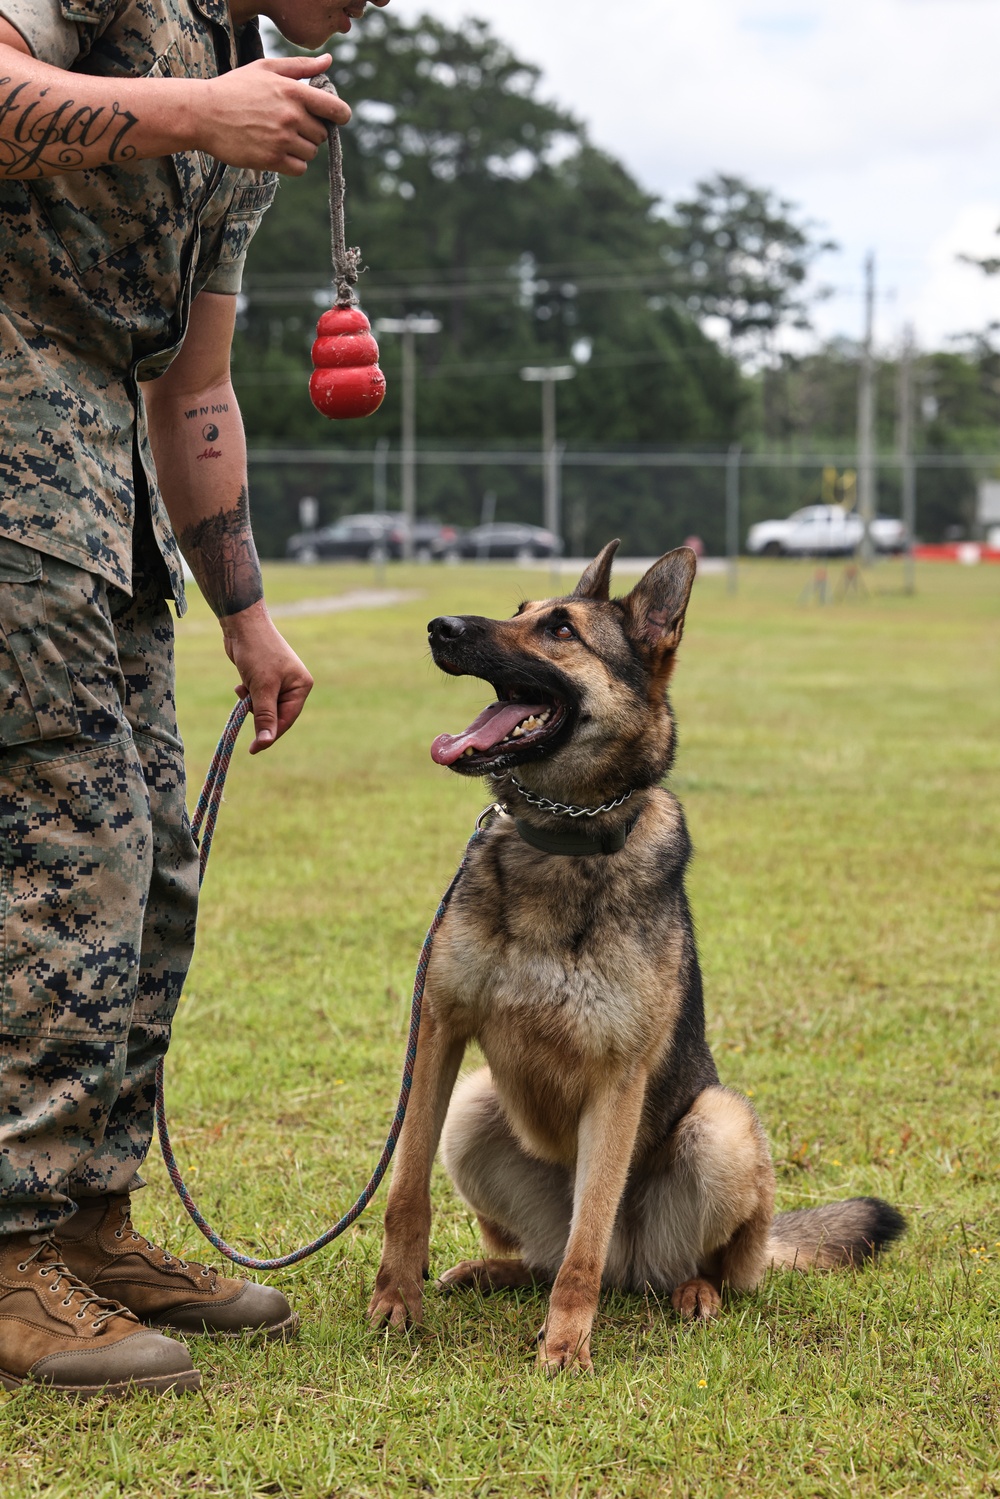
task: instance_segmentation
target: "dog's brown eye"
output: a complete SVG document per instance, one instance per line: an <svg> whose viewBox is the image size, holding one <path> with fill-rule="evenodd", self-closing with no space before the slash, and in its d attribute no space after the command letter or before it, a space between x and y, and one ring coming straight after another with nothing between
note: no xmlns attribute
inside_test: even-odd
<svg viewBox="0 0 1000 1499"><path fill-rule="evenodd" d="M562 640L576 639L576 633L569 624L563 623L552 627L551 632L555 638Z"/></svg>

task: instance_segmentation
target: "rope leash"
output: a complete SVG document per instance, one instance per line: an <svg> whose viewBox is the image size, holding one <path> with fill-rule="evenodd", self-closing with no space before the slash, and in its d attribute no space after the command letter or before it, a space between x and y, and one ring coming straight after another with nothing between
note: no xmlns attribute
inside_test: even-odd
<svg viewBox="0 0 1000 1499"><path fill-rule="evenodd" d="M392 1158L406 1114L416 1057L425 982L434 940L454 892L466 868L471 849L482 834L478 823L457 871L442 898L423 943L416 968L406 1054L396 1111L382 1154L368 1182L352 1207L328 1230L299 1249L279 1257L258 1258L242 1254L225 1242L201 1214L184 1182L170 1139L164 1103L164 1059L157 1065L155 1113L157 1131L162 1155L172 1182L183 1205L197 1228L222 1256L245 1269L268 1271L288 1267L313 1255L336 1239L359 1217L374 1196ZM250 702L245 697L233 709L212 760L192 821L192 831L199 845L200 863L199 885L204 879L225 783L239 731L250 711Z"/></svg>

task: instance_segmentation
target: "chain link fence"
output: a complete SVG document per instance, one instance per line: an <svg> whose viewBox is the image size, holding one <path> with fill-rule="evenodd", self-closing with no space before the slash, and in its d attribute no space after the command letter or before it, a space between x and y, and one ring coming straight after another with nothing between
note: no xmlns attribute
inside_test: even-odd
<svg viewBox="0 0 1000 1499"><path fill-rule="evenodd" d="M698 535L708 555L724 555L735 546L742 550L749 526L757 521L784 517L802 506L823 501L852 503L855 483L854 455L842 453L757 453L734 450L697 452L563 449L561 453L561 528L568 554L580 556L595 552L610 536L621 536L623 555L653 556ZM317 524L326 525L345 515L379 510L400 511L401 453L383 443L374 449L338 448L251 451L249 456L255 532L262 556L280 559L290 536L300 530L300 501L308 496L316 501ZM490 520L543 524L542 458L537 450L448 450L425 447L417 454L417 514L465 528ZM926 541L944 540L949 529L974 533L977 480L1000 470L1000 454L950 454L917 456L916 535ZM885 455L877 461L877 509L884 515L900 516L902 485L900 459Z"/></svg>

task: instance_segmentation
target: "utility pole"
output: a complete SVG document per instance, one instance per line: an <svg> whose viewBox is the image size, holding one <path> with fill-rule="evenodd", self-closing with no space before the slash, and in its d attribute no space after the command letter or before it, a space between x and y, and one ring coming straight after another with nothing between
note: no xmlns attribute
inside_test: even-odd
<svg viewBox="0 0 1000 1499"><path fill-rule="evenodd" d="M915 350L915 339L912 325L906 324L899 366L899 407L898 430L902 484L901 515L906 535L906 548L904 562L904 593L915 594L915 568L914 549L916 518L916 467L914 449L914 391L913 370Z"/></svg>
<svg viewBox="0 0 1000 1499"><path fill-rule="evenodd" d="M870 565L874 559L874 549L871 528L875 515L875 475L874 452L875 386L874 355L875 261L874 253L869 252L865 262L865 328L859 376L857 437L858 443L858 510L863 526L859 555L863 564Z"/></svg>
<svg viewBox="0 0 1000 1499"><path fill-rule="evenodd" d="M540 383L542 387L542 460L544 483L544 526L556 536L561 535L561 449L557 441L556 384L576 377L576 367L571 364L521 368L521 380L532 383ZM557 554L552 552L552 573L554 578L558 575Z"/></svg>
<svg viewBox="0 0 1000 1499"><path fill-rule="evenodd" d="M740 505L740 474L741 448L739 444L732 444L729 449L726 465L726 541L727 563L727 591L734 596L738 588L739 523Z"/></svg>
<svg viewBox="0 0 1000 1499"><path fill-rule="evenodd" d="M386 513L388 506L388 459L390 444L387 438L381 437L376 441L373 457L373 509L378 514ZM374 570L376 585L381 588L385 583L386 551L385 547L379 547L376 553Z"/></svg>
<svg viewBox="0 0 1000 1499"><path fill-rule="evenodd" d="M492 525L495 519L497 496L496 491L491 490L484 492L481 506L480 527L484 528ZM479 561L488 560L489 547L487 538L483 536L479 544Z"/></svg>
<svg viewBox="0 0 1000 1499"><path fill-rule="evenodd" d="M401 421L401 491L402 507L406 520L403 545L404 557L411 561L413 554L413 533L416 516L416 363L415 336L419 334L428 335L440 332L442 325L438 319L427 315L409 315L402 319L382 318L376 321L376 332L398 334L402 336Z"/></svg>
<svg viewBox="0 0 1000 1499"><path fill-rule="evenodd" d="M375 445L373 459L373 489L374 511L380 514L387 512L387 482L388 458L390 445L388 439L380 436Z"/></svg>

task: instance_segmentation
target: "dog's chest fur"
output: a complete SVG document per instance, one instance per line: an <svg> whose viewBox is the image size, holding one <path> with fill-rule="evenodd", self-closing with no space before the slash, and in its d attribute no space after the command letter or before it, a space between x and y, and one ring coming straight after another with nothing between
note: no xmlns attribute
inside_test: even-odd
<svg viewBox="0 0 1000 1499"><path fill-rule="evenodd" d="M471 860L436 942L430 977L434 1009L451 1029L479 1042L509 1114L525 1144L548 1158L563 1158L594 1080L644 1064L653 1069L683 1001L686 915L683 897L683 871L689 845L677 803L663 793L654 793L625 849L615 855L582 859L545 855L525 845L510 822L493 826Z"/></svg>

